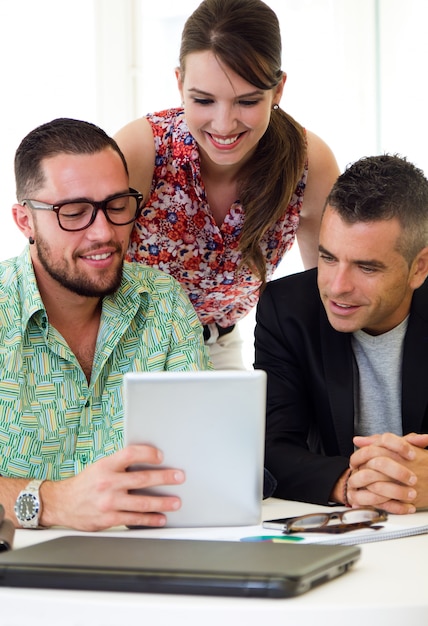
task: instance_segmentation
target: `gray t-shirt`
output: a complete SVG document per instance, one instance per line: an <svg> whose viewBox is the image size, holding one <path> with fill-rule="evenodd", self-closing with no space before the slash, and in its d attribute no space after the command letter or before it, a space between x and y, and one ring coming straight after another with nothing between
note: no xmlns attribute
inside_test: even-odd
<svg viewBox="0 0 428 626"><path fill-rule="evenodd" d="M353 333L352 342L352 347L354 355L354 431L356 435L366 436L379 433L390 432L402 436L402 418L401 405L403 340L407 329L408 317L403 322L390 331L376 336L370 335L361 330Z"/></svg>

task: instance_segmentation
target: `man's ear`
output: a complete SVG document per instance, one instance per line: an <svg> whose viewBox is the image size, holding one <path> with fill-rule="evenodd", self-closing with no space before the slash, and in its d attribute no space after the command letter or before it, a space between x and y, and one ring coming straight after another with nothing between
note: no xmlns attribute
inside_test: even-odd
<svg viewBox="0 0 428 626"><path fill-rule="evenodd" d="M413 289L417 289L423 284L428 275L428 247L425 247L418 253L412 264L410 274L410 284Z"/></svg>
<svg viewBox="0 0 428 626"><path fill-rule="evenodd" d="M30 237L34 237L34 230L33 217L30 210L27 206L17 203L12 206L12 215L15 222L19 229L24 235L28 240Z"/></svg>

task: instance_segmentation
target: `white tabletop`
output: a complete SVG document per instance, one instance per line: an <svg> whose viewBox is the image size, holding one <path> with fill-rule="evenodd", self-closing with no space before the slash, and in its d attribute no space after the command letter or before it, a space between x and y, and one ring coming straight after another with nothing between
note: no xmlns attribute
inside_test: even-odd
<svg viewBox="0 0 428 626"><path fill-rule="evenodd" d="M0 588L0 622L2 626L43 626L54 624L65 626L77 626L89 624L93 626L134 626L138 625L209 626L259 626L263 623L305 626L399 626L428 626L428 534L361 545L362 555L352 570L342 576L296 598L283 599L228 598L205 596L186 596L132 593ZM215 539L231 538L231 529L171 529L130 531L123 528L97 534L148 537ZM263 504L263 519L301 514L324 508L308 504L270 499ZM41 531L17 530L13 548L18 548L66 534L81 534L63 529L50 529ZM411 516L406 516L406 522L428 523L428 512L421 512ZM234 529L235 535L261 534L261 527L247 527L243 529Z"/></svg>

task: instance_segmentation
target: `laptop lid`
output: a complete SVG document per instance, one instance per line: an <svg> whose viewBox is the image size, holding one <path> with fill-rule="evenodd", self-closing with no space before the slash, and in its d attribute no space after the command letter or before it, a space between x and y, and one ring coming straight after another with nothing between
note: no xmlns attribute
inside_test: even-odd
<svg viewBox="0 0 428 626"><path fill-rule="evenodd" d="M97 536L65 536L0 555L0 586L74 589L208 595L247 596L278 598L298 595L344 573L359 557L361 548L353 546L337 546L278 544L263 542L255 543L216 541L149 539Z"/></svg>
<svg viewBox="0 0 428 626"><path fill-rule="evenodd" d="M183 506L177 511L167 513L167 527L234 526L260 524L263 478L266 389L266 374L262 371L221 371L138 373L129 373L124 375L124 431L125 445L143 443L151 444L161 449L164 455L164 467L183 469L187 478L182 485L165 486L140 491L144 493L179 496Z"/></svg>

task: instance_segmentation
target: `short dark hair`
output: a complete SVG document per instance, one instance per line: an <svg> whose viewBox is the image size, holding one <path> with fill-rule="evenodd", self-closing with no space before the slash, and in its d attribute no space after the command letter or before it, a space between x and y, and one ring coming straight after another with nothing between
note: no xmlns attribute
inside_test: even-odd
<svg viewBox="0 0 428 626"><path fill-rule="evenodd" d="M367 222L397 218L402 226L403 232L398 243L399 251L410 264L421 250L428 245L428 182L422 170L401 156L386 154L362 158L348 167L338 178L327 198L326 205L330 205L346 223Z"/></svg>
<svg viewBox="0 0 428 626"><path fill-rule="evenodd" d="M94 124L85 121L68 118L59 118L39 126L30 132L21 142L15 154L15 170L16 194L18 201L28 198L42 186L44 181L44 175L41 163L43 159L55 156L62 153L71 154L93 154L101 151L109 147L118 153L122 161L127 175L128 170L125 158L116 141L110 137L100 128Z"/></svg>

